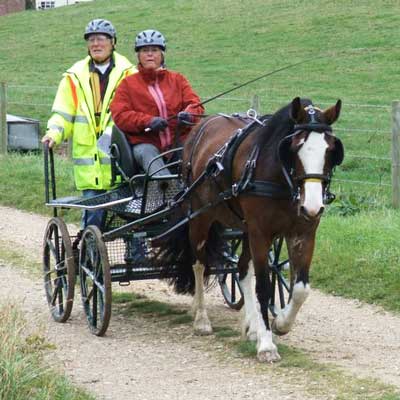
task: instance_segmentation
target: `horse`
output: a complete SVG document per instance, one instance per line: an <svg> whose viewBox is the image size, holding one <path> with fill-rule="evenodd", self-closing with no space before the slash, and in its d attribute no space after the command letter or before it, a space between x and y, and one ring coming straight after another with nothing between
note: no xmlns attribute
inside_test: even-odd
<svg viewBox="0 0 400 400"><path fill-rule="evenodd" d="M243 335L257 344L257 358L262 362L274 362L281 359L272 334L285 335L291 330L299 310L310 292L309 272L313 254L317 228L326 205L335 196L329 192L329 186L334 168L342 162L344 155L343 144L333 133L331 125L338 119L341 108L341 99L325 111L315 106L310 100L296 97L290 103L267 118L254 119L248 126L243 119L222 115L208 116L192 129L184 145L182 161L182 176L186 184L186 194L180 208L188 223L184 228L169 235L166 247L179 266L179 271L172 280L178 293L193 293L194 332L198 334L212 334L212 328L205 305L204 294L204 284L208 266L212 263L212 249L222 227L243 230L242 250L238 262L239 281L244 300ZM271 322L268 313L272 294L271 279L268 269L268 251L276 237L285 237L293 277L291 294L288 303Z"/></svg>

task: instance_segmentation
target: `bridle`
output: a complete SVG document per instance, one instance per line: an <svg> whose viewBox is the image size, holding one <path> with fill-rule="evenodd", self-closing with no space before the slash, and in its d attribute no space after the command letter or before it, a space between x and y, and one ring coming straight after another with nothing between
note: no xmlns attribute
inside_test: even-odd
<svg viewBox="0 0 400 400"><path fill-rule="evenodd" d="M307 111L311 118L311 121L307 123L294 125L294 133L286 136L279 142L278 149L278 154L283 174L289 186L292 196L292 200L296 202L300 200L300 196L301 186L307 182L317 182L322 184L323 190L323 200L324 204L329 204L335 199L335 195L329 191L334 169L336 165L340 165L343 160L344 152L342 142L332 132L331 126L325 123L320 123L315 120L315 110L312 106L308 106ZM293 160L291 156L291 152L289 148L292 142L293 138L304 132L316 132L334 138L335 144L332 161L332 166L327 174L308 173L300 175L295 175L295 170Z"/></svg>

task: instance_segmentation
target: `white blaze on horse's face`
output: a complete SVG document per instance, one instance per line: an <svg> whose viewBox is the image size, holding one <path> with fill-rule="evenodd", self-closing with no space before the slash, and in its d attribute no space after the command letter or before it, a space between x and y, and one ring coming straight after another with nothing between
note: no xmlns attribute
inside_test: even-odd
<svg viewBox="0 0 400 400"><path fill-rule="evenodd" d="M325 139L325 135L320 133L311 132L306 139L298 152L298 156L303 166L305 175L312 174L318 174L323 175L324 171L325 157L328 144ZM303 194L303 201L301 205L306 215L310 217L315 217L321 214L324 208L323 197L323 188L322 181L318 179L307 179L304 181Z"/></svg>

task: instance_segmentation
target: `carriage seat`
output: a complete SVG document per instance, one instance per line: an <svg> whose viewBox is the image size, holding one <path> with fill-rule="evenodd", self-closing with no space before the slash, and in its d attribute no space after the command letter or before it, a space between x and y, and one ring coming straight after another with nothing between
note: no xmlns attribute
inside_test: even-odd
<svg viewBox="0 0 400 400"><path fill-rule="evenodd" d="M112 131L111 139L110 154L111 162L112 182L113 185L116 181L117 176L121 176L125 180L129 180L133 176L138 173L139 169L137 164L134 159L132 152L131 147L125 135L115 124Z"/></svg>
<svg viewBox="0 0 400 400"><path fill-rule="evenodd" d="M117 178L120 176L123 182L129 182L129 186L134 190L134 198L128 203L114 207L114 210L129 217L136 214L146 215L156 211L166 206L176 195L182 191L182 183L178 174L159 176L149 175L139 167L133 156L131 147L125 135L118 127L114 126L112 132L110 150L112 181L113 185L117 182ZM176 163L166 163L166 168L174 165ZM163 157L164 153L159 156Z"/></svg>

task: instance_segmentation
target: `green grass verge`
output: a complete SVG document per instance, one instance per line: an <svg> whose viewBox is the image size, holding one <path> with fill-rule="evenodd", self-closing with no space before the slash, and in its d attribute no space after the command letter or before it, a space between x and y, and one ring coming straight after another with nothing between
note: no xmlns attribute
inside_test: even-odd
<svg viewBox="0 0 400 400"><path fill-rule="evenodd" d="M307 354L300 350L279 343L278 350L282 358L276 365L275 373L284 377L288 376L301 376L309 394L318 396L324 393L322 388L334 388L334 393L330 392L327 398L333 398L339 400L399 400L400 394L397 389L392 386L383 384L376 380L370 379L360 379L352 377L333 365L322 364L314 361ZM256 357L256 345L252 342L238 340L233 346L243 357L252 358ZM265 366L261 366L260 369L265 370Z"/></svg>
<svg viewBox="0 0 400 400"><path fill-rule="evenodd" d="M44 355L52 350L52 345L47 342L41 334L36 332L30 333L21 311L14 304L4 304L0 308L0 399L9 400L43 400L47 399L70 400L94 400L94 398L82 390L73 387L67 379L44 362Z"/></svg>
<svg viewBox="0 0 400 400"><path fill-rule="evenodd" d="M322 364L313 360L303 351L278 343L278 350L282 358L280 362L276 363L272 372L289 383L297 384L301 375L302 385L310 395L325 395L329 398L340 400L396 400L400 398L400 393L393 387L372 379L359 379L349 375L332 365ZM187 316L188 331L191 331L192 319L187 310L157 301L153 301L142 295L139 296L133 293L113 293L114 314L122 314L126 318L133 314L146 318L150 318L155 325L166 324L164 323L174 324L174 318L178 315ZM215 343L219 348L223 347L223 354L235 353L238 357L256 359L256 348L254 343L241 340L239 332L227 326L215 326L214 332ZM253 363L256 370L263 373L271 373L271 365ZM208 351L214 351L211 343Z"/></svg>
<svg viewBox="0 0 400 400"><path fill-rule="evenodd" d="M323 218L319 230L315 253L311 273L311 284L330 293L351 298L357 298L366 302L380 305L389 310L400 312L400 272L399 268L400 260L400 250L398 244L398 239L400 235L400 211L386 210L362 213L347 217L328 215Z"/></svg>
<svg viewBox="0 0 400 400"><path fill-rule="evenodd" d="M0 399L9 400L45 400L49 399L66 400L94 400L93 396L82 390L75 388L67 378L50 366L44 360L45 355L51 353L53 345L47 342L40 331L29 333L29 329L20 309L15 304L2 304L0 310ZM27 254L10 247L9 243L0 242L0 261L5 261L9 264L24 268L31 275L41 277L41 263L32 262L31 257Z"/></svg>
<svg viewBox="0 0 400 400"><path fill-rule="evenodd" d="M188 314L186 310L183 310L176 306L171 305L158 301L150 300L145 296L139 295L132 293L113 293L113 304L115 304L118 312L126 316L138 313L147 317L155 317L167 320L170 325L179 325L188 323L192 321L192 317Z"/></svg>

